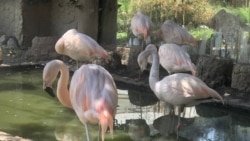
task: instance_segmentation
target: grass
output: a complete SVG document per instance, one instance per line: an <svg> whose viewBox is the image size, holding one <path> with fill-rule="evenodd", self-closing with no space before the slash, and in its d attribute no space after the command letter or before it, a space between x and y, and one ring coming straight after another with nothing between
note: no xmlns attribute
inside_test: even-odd
<svg viewBox="0 0 250 141"><path fill-rule="evenodd" d="M119 44L123 44L127 42L128 36L127 32L118 32L116 36L117 40L118 45Z"/></svg>

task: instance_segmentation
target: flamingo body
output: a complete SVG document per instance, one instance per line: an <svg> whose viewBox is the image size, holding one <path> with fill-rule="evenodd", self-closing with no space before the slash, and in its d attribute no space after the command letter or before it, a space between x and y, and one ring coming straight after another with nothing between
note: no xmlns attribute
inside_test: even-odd
<svg viewBox="0 0 250 141"><path fill-rule="evenodd" d="M192 62L189 55L184 49L179 46L175 44L164 44L159 47L158 56L159 54L160 63L163 68L168 71L169 74L184 72L191 72L193 76L196 72L196 68L195 66ZM146 69L147 63L151 63L152 65L152 55L148 55L148 56L147 60L145 56L146 55L144 52L143 54L139 54L137 60L141 70L143 70L142 71ZM147 46L145 50L154 50L157 48L153 45L151 44Z"/></svg>
<svg viewBox="0 0 250 141"><path fill-rule="evenodd" d="M87 65L82 65L79 69L75 71L74 75L72 78L70 86L70 96L73 108L75 111L80 121L84 123L99 123L101 127L102 137L104 139L104 134L108 127L113 135L113 119L116 112L117 100L117 92L115 83L112 77L103 67L93 64L89 64Z"/></svg>
<svg viewBox="0 0 250 141"><path fill-rule="evenodd" d="M167 43L172 43L180 45L190 45L194 47L198 47L196 39L190 34L189 35L188 31L177 24L173 21L171 20L167 20L162 24L157 33L159 38Z"/></svg>
<svg viewBox="0 0 250 141"><path fill-rule="evenodd" d="M150 40L150 36L153 25L153 24L149 17L140 12L136 12L138 13L132 17L134 18L131 19L131 29L133 34L137 37L143 39L146 43L147 44L151 42Z"/></svg>
<svg viewBox="0 0 250 141"><path fill-rule="evenodd" d="M166 70L167 70L169 74L183 72L191 72L193 76L196 72L196 68L195 66L192 62L189 55L184 49L179 46L175 44L164 44L159 47L159 51L158 52L161 66Z"/></svg>
<svg viewBox="0 0 250 141"><path fill-rule="evenodd" d="M155 93L159 99L160 99L167 102L177 106L183 106L181 105L190 106L196 105L203 102L202 99L207 100L207 98L214 98L219 100L223 102L223 100L221 96L214 90L208 87L203 81L196 77L188 74L182 73L178 73L166 77L164 78L160 81L155 84Z"/></svg>
<svg viewBox="0 0 250 141"><path fill-rule="evenodd" d="M158 55L156 47L152 46L151 45L151 49L146 49L142 52L141 53L145 60L149 55L152 55L153 59L152 65L150 71L149 82L151 90L152 90L159 99L173 105L178 106L184 105L185 106L198 104L204 100L207 100L207 98L211 98L218 99L223 102L223 100L221 96L215 91L207 86L203 81L196 77L191 75L182 73L178 73L164 77L162 80L159 80L159 55Z"/></svg>
<svg viewBox="0 0 250 141"><path fill-rule="evenodd" d="M72 77L69 90L68 90L67 86L69 78L69 71L66 65L62 61L58 60L53 60L46 64L43 73L44 89L48 91L47 87L51 87L56 77L60 71L61 75L58 81L57 92L57 96L60 102L67 107L73 108L79 119L85 126L86 130L87 136L88 137L87 123L99 123L101 129L102 141L104 141L104 136L107 129L109 126L112 136L113 134L113 121L116 111L117 103L118 99L116 86L114 81L112 77L107 70L106 70L101 66L94 64L89 64L83 65L77 70L75 72Z"/></svg>
<svg viewBox="0 0 250 141"><path fill-rule="evenodd" d="M89 36L85 34L77 32L77 30L73 29L69 29L69 30L65 32L62 36L57 42L55 46L55 49L58 54L66 55L75 60L80 61L85 61L93 58L98 56L103 58L107 60L109 59L109 56L106 50L101 47L96 41Z"/></svg>

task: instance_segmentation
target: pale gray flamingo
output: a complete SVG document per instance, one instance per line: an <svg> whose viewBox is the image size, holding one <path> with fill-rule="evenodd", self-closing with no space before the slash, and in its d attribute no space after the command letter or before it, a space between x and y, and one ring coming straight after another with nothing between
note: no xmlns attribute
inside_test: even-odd
<svg viewBox="0 0 250 141"><path fill-rule="evenodd" d="M153 24L151 20L148 16L143 14L143 13L139 11L140 12L138 12L132 17L131 22L131 28L132 32L134 35L135 36L143 40L142 44L141 45L143 51L144 47L144 42L145 44L145 46L150 43L151 43L151 39L150 37L151 31L153 27Z"/></svg>
<svg viewBox="0 0 250 141"><path fill-rule="evenodd" d="M159 57L161 66L170 74L183 72L184 73L190 73L193 75L195 75L196 71L196 67L192 62L189 55L184 49L179 46L175 44L164 44L159 47L158 52ZM145 57L146 54L139 54L137 60L138 63L140 67L141 71L139 74L146 69L147 65L147 63L152 63L152 57L150 54L146 60ZM146 49L148 50L155 49L155 46L151 44L152 45L148 45Z"/></svg>
<svg viewBox="0 0 250 141"><path fill-rule="evenodd" d="M107 51L103 48L93 39L89 36L85 34L79 32L75 29L70 29L64 33L60 39L56 42L55 47L56 52L59 54L68 56L73 59L77 61L77 65L78 63L78 61L87 61L92 59L95 57L101 57L105 59L107 61L109 60L109 56Z"/></svg>
<svg viewBox="0 0 250 141"><path fill-rule="evenodd" d="M158 52L160 63L163 68L169 73L169 75L176 73L180 73L181 72L186 73L190 73L193 75L195 75L196 71L196 67L195 66L192 62L190 58L188 53L182 48L179 46L175 44L164 44L159 47ZM152 64L152 55L149 55L147 59L145 59L147 54L139 54L137 60L138 63L140 67L139 78L140 80L140 76L142 72L146 69L148 63ZM174 106L168 103L165 103L166 107L167 107L171 114L174 114ZM155 50L156 47L153 45L148 45L146 49L144 50Z"/></svg>
<svg viewBox="0 0 250 141"><path fill-rule="evenodd" d="M101 66L94 64L89 64L83 65L78 69L74 73L72 77L69 90L68 91L69 72L68 68L62 61L58 60L52 60L45 65L43 72L43 86L44 90L48 92L51 96L55 96L52 89L52 85L56 78L59 72L61 74L57 84L57 96L60 102L65 106L73 109L77 115L79 119L85 126L86 135L88 141L90 140L89 135L87 124L90 123L98 123L101 128L101 135L102 141L104 141L104 136L108 126L113 137L113 122L116 111L117 103L118 99L116 86L114 81L110 73Z"/></svg>
<svg viewBox="0 0 250 141"><path fill-rule="evenodd" d="M173 43L181 46L182 45L191 45L193 47L198 47L197 40L190 34L189 33L186 29L178 25L178 24L171 20L166 20L161 26L157 32L157 37L162 40L166 42L167 43Z"/></svg>
<svg viewBox="0 0 250 141"><path fill-rule="evenodd" d="M176 127L177 129L177 136L178 134L178 129L180 125L180 114L183 107L189 106L193 106L204 102L208 102L212 100L218 100L224 103L223 98L214 90L208 87L203 81L196 77L192 75L184 73L178 73L170 75L165 77L161 80L159 80L159 56L156 47L150 47L150 49L146 48L143 52L139 53L146 58L143 59L147 59L148 55L152 55L153 60L152 65L150 70L149 83L151 89L158 98L160 100L178 107L179 108L178 115L178 123ZM153 45L149 45L147 46L151 46Z"/></svg>

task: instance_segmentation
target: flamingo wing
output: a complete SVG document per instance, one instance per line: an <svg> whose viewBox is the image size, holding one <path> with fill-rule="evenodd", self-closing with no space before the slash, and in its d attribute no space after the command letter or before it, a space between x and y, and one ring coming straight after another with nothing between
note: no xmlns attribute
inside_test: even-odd
<svg viewBox="0 0 250 141"><path fill-rule="evenodd" d="M161 97L170 103L177 105L188 104L193 101L212 97L220 100L223 101L220 95L215 91L207 86L203 81L196 77L188 74L180 73L178 74L174 74L166 77L157 83L157 93L160 93Z"/></svg>

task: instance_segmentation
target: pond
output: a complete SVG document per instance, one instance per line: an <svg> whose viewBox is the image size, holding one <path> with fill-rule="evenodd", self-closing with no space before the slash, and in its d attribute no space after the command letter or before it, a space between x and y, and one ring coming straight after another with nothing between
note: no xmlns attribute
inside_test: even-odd
<svg viewBox="0 0 250 141"><path fill-rule="evenodd" d="M17 69L13 68L0 68L0 131L7 132L14 136L18 136L30 139L36 141L73 141L86 140L84 127L73 111L62 106L58 100L49 96L42 88L42 66L35 66L29 67L25 66ZM180 128L179 135L179 140L202 141L247 141L250 137L250 112L214 104L203 104L195 107L187 108L185 116L180 122L184 125ZM104 138L107 141L130 141L134 140L139 141L162 141L175 140L177 135L169 135L174 132L176 121L176 117L171 118L160 108L161 104L158 103L152 106L138 107L130 103L128 96L128 90L120 89L118 84L118 91L119 95L114 135L113 140L108 132ZM90 125L90 133L93 140L98 140L98 133L99 127L96 125ZM163 138L164 134L169 137Z"/></svg>

